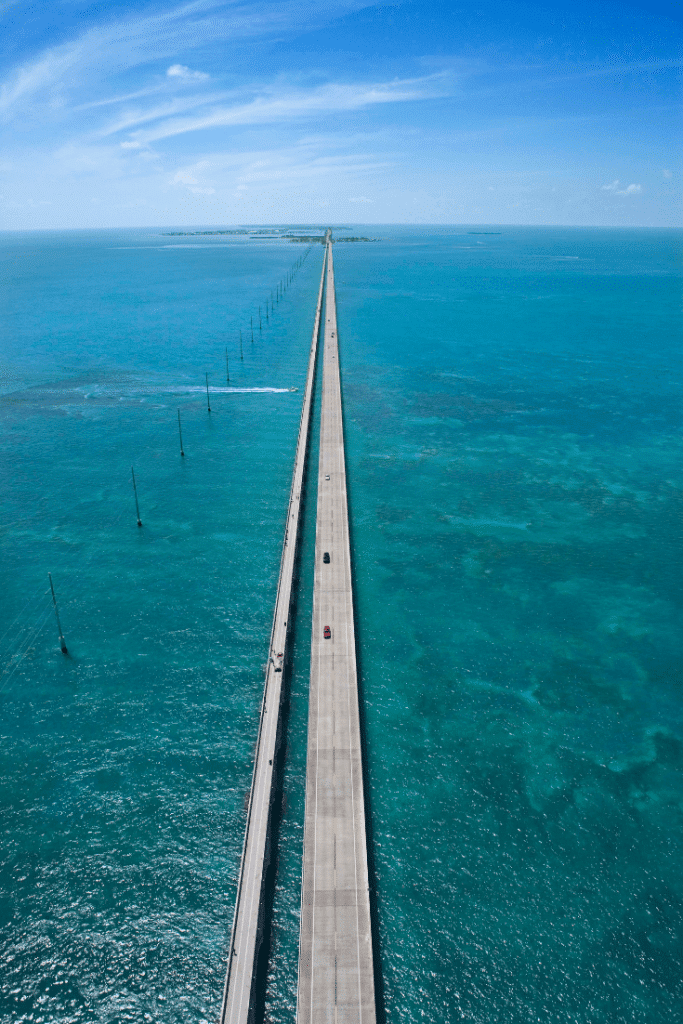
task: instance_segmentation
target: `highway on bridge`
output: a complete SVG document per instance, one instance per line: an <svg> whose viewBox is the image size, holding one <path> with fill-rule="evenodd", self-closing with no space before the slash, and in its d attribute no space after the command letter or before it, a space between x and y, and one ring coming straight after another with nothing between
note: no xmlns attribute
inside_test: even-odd
<svg viewBox="0 0 683 1024"><path fill-rule="evenodd" d="M375 1004L362 767L342 411L332 245L328 239L323 372L310 683L297 1024L375 1024Z"/></svg>

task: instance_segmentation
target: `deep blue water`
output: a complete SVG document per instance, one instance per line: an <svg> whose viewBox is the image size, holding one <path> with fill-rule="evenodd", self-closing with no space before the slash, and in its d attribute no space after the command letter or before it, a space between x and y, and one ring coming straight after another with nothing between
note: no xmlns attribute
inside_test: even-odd
<svg viewBox="0 0 683 1024"><path fill-rule="evenodd" d="M680 232L501 228L501 235L473 235L471 228L354 228L381 241L334 247L380 963L387 1022L626 1023L683 1020L683 703L681 673L683 487ZM0 390L2 555L0 701L0 1021L58 1023L215 1021L220 999L281 541L322 253L315 246L270 320L258 331L258 307L305 247L240 239L183 239L137 230L0 235ZM294 1021L315 493L311 474L303 544L266 1013L272 1023ZM70 655L60 655L46 572L53 574ZM144 529L137 529L129 472L135 464ZM179 457L176 409L181 408L186 458ZM202 389L210 372L212 416Z"/></svg>

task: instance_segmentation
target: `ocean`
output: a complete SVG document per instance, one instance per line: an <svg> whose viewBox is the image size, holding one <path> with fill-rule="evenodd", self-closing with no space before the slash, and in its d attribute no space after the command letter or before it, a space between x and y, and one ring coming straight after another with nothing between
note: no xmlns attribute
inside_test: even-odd
<svg viewBox="0 0 683 1024"><path fill-rule="evenodd" d="M683 1019L683 699L681 683L683 493L681 415L681 231L386 226L335 232L377 239L334 246L379 987L381 1023L650 1024ZM168 236L161 229L0 233L0 532L2 543L0 610L0 1022L50 1024L215 1022L219 1011L283 531L323 247L239 236ZM295 1015L316 472L308 478L291 670L288 676L282 782L263 1015L269 1024L293 1024ZM266 299L304 253L291 285L265 318ZM51 572L69 656L61 655L47 573ZM143 528L137 528L130 467L134 466Z"/></svg>

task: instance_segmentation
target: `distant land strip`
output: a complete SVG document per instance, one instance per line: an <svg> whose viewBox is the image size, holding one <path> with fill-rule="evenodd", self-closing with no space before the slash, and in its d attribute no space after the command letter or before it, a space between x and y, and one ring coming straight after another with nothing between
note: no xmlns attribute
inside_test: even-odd
<svg viewBox="0 0 683 1024"><path fill-rule="evenodd" d="M168 237L183 236L225 235L249 235L253 233L249 230L237 229L232 230L188 231L162 232L162 236Z"/></svg>
<svg viewBox="0 0 683 1024"><path fill-rule="evenodd" d="M319 242L324 243L325 239L321 236L280 236L287 237L288 241L296 243L302 243ZM381 239L362 237L342 237L334 239L334 244L341 242L371 242L380 241Z"/></svg>
<svg viewBox="0 0 683 1024"><path fill-rule="evenodd" d="M300 243L316 243L325 244L326 234L294 234L291 229L272 229L262 230L238 228L240 229L225 229L161 232L162 237L233 236L242 236L257 237L263 239L280 239ZM336 239L337 242L369 242L380 241L381 239L356 236L344 236ZM501 232L489 232L489 234L498 234ZM477 232L486 235L487 232Z"/></svg>

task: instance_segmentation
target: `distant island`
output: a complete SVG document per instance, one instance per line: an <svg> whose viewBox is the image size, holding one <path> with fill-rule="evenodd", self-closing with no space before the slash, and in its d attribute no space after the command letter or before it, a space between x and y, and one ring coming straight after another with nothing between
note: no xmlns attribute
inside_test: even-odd
<svg viewBox="0 0 683 1024"><path fill-rule="evenodd" d="M311 236L307 235L293 236L287 235L285 236L280 236L290 242L297 243L324 243L324 236L319 235Z"/></svg>
<svg viewBox="0 0 683 1024"><path fill-rule="evenodd" d="M482 231L469 231L468 234L471 235L501 235L503 232L494 231L490 232Z"/></svg>
<svg viewBox="0 0 683 1024"><path fill-rule="evenodd" d="M296 243L324 243L326 237L320 234L312 235L295 235L290 232L280 233L271 229L260 230L252 229L222 229L220 230L184 231L162 232L162 236L169 237L223 236L228 235L248 236L252 238L283 240ZM332 241L339 242L369 242L380 241L380 239L355 236L343 236ZM470 234L500 234L500 232L470 232Z"/></svg>
<svg viewBox="0 0 683 1024"><path fill-rule="evenodd" d="M161 234L164 236L195 236L218 235L250 235L252 232L242 229L235 229L233 230L192 231L185 231L165 232Z"/></svg>
<svg viewBox="0 0 683 1024"><path fill-rule="evenodd" d="M288 241L298 243L311 243L315 242L324 243L324 236L305 236L288 236ZM333 243L344 242L368 242L381 241L379 239L356 236L346 236L332 239Z"/></svg>

